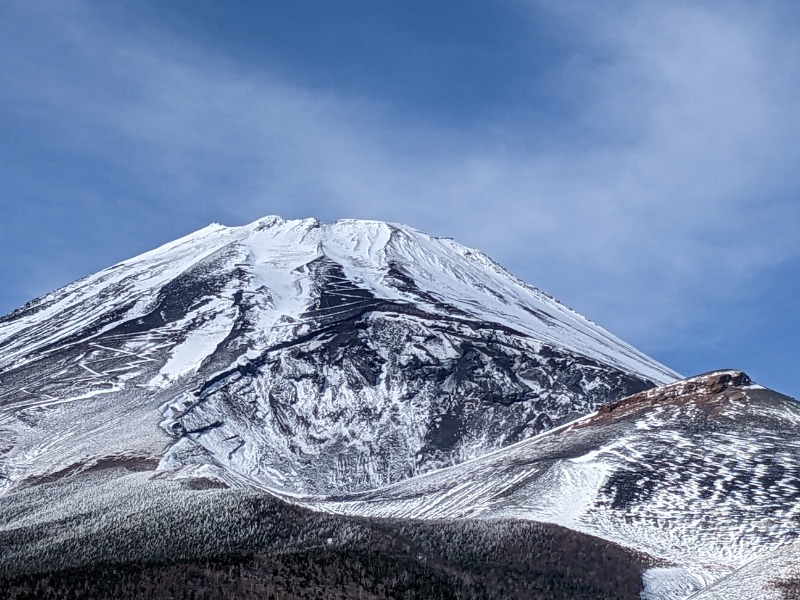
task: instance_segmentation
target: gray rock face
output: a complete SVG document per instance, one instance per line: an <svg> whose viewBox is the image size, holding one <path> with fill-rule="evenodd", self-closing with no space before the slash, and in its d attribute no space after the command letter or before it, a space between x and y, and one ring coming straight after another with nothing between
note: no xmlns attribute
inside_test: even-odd
<svg viewBox="0 0 800 600"><path fill-rule="evenodd" d="M534 343L523 336L495 330L488 324L478 332L465 324L441 318L424 318L396 312L389 305L347 318L302 341L271 350L215 380L211 386L164 409L174 416L164 422L165 429L178 438L170 453L185 456L204 450L230 469L295 492L328 493L373 488L462 461L545 431L561 420L590 411L603 402L647 388L649 382L602 366L589 358Z"/></svg>

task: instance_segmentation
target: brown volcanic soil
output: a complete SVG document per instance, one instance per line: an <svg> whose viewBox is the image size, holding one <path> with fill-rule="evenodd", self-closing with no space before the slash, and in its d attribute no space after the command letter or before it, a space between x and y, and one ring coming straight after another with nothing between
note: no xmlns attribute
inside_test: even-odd
<svg viewBox="0 0 800 600"><path fill-rule="evenodd" d="M575 424L576 428L608 424L643 414L660 405L669 404L676 406L692 404L702 408L710 415L726 402L730 400L746 401L746 395L740 388L753 384L748 375L740 371L715 371L685 380L634 394L617 401L606 404L600 407L595 417L583 423Z"/></svg>

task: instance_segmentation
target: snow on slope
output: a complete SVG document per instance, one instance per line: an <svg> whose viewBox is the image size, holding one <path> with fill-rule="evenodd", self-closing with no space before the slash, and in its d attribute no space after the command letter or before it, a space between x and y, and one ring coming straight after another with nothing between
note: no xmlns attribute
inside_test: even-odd
<svg viewBox="0 0 800 600"><path fill-rule="evenodd" d="M710 586L690 596L690 600L728 600L733 599L792 600L800 596L800 543L794 542L767 552Z"/></svg>
<svg viewBox="0 0 800 600"><path fill-rule="evenodd" d="M162 470L217 470L289 493L326 493L367 489L461 461L538 433L603 403L674 378L675 374L536 289L524 284L479 252L399 225L346 219L326 226L313 219L290 221L268 217L242 227L211 226L43 296L0 320L0 491L22 481L68 471L98 460L160 460Z"/></svg>
<svg viewBox="0 0 800 600"><path fill-rule="evenodd" d="M240 267L252 276L253 291L264 285L273 300L270 313L260 325L272 344L281 339L281 316L303 323L303 314L308 308L311 282L308 266L316 258L326 256L341 266L346 276L376 296L421 305L435 313L443 302L470 318L490 321L661 384L675 379L677 375L537 289L522 282L480 252L461 245L448 238L434 238L408 227L380 222L342 220L326 226L313 219L286 222L278 217L266 217L249 225L229 228L216 224L76 282L36 300L0 320L0 367L15 367L34 359L40 351L92 327L112 326L120 320L144 316L154 304L163 286L213 254L227 250L228 267ZM410 292L402 289L386 275L391 266L410 271L420 292ZM355 295L349 304L356 305L362 300Z"/></svg>
<svg viewBox="0 0 800 600"><path fill-rule="evenodd" d="M800 403L755 385L741 372L717 372L647 391L602 407L598 412L538 436L468 462L369 492L324 500L309 498L299 501L314 509L361 516L435 519L508 517L555 523L631 547L677 566L655 570L647 576L649 598L680 598L701 590L763 555L797 539L800 504Z"/></svg>

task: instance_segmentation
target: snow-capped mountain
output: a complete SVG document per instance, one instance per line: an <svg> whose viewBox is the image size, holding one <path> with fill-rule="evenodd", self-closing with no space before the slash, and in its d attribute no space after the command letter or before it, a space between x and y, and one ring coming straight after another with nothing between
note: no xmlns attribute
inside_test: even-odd
<svg viewBox="0 0 800 600"><path fill-rule="evenodd" d="M146 465L170 475L206 475L232 485L248 484L288 494L345 493L371 489L464 461L530 437L623 396L674 380L677 375L540 291L520 281L483 254L445 238L433 238L408 227L377 222L348 220L326 225L312 219L292 222L269 216L244 227L214 225L52 292L0 319L0 491L74 473L98 464Z"/></svg>
<svg viewBox="0 0 800 600"><path fill-rule="evenodd" d="M598 561L579 555L587 546L624 563L625 579L585 597L608 597L608 589L639 595L629 581L643 580L643 599L788 598L800 588L796 559L800 554L800 403L757 385L740 371L719 371L684 380L547 295L517 279L480 252L400 225L350 220L329 224L269 217L243 227L212 226L57 290L0 319L0 575L21 591L47 570L147 560L177 561L264 551L269 570L281 565L281 552L318 551L346 562L375 543L392 545L404 574L468 568L467 580L488 575L478 567L494 550L476 553L430 534L430 520L447 520L447 535L496 541L498 551L513 552L516 527L558 542L555 556L534 556L531 540L523 551L529 563L596 568ZM374 579L364 583L359 565L353 581L372 590ZM605 580L594 571L578 586ZM536 589L553 589L547 572ZM577 584L560 579L560 590L574 590ZM586 544L563 565L574 544Z"/></svg>
<svg viewBox="0 0 800 600"><path fill-rule="evenodd" d="M470 461L379 489L325 501L313 498L300 501L316 509L351 515L416 519L511 518L553 523L616 542L665 562L644 574L646 599L715 598L781 598L778 587L770 588L771 583L794 576L797 590L800 573L789 568L797 557L800 526L800 402L753 384L743 372L722 370L642 392L600 408L597 412L533 438ZM769 567L766 573L756 568L759 563Z"/></svg>

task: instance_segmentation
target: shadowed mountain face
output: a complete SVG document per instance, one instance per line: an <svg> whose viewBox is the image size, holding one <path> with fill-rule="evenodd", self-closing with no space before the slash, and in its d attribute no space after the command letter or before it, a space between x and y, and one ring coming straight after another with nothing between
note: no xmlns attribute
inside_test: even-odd
<svg viewBox="0 0 800 600"><path fill-rule="evenodd" d="M314 220L288 222L271 217L240 228L213 226L46 295L0 320L0 490L113 461L158 462L158 470L181 476L202 475L230 485L248 484L289 493L326 494L366 490L469 459L535 435L605 403L676 378L674 374L538 290L524 284L477 251L400 226L349 220L325 226Z"/></svg>

